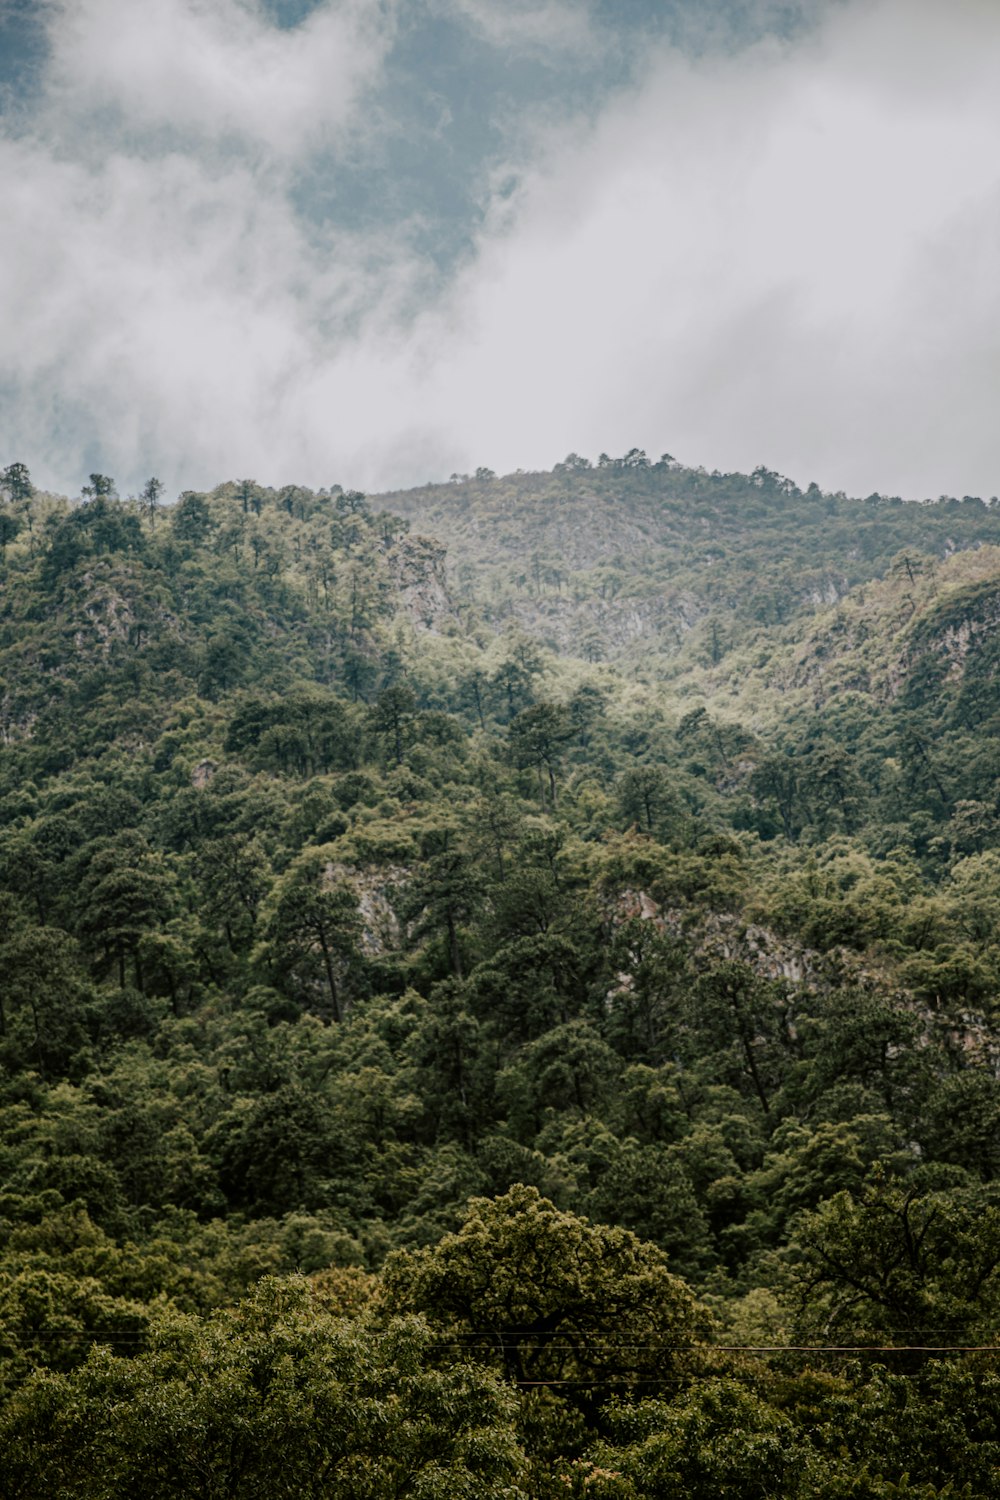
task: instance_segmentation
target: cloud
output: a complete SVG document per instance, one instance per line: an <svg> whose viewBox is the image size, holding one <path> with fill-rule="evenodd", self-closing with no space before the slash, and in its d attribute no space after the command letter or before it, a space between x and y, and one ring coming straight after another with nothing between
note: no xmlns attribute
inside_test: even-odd
<svg viewBox="0 0 1000 1500"><path fill-rule="evenodd" d="M396 266L374 237L331 233L317 238L289 212L280 182L238 163L212 164L172 152L152 162L116 152L96 167L56 161L36 143L0 147L0 176L12 182L11 217L27 231L0 296L0 313L20 385L14 401L22 451L53 455L63 487L88 470L81 455L98 447L107 465L132 485L145 467L193 484L230 467L295 468L299 451L294 392L307 384L312 366L334 361L361 309L390 305L408 266Z"/></svg>
<svg viewBox="0 0 1000 1500"><path fill-rule="evenodd" d="M993 83L1000 58L1000 13L986 4L884 0L838 8L819 32L794 44L771 41L739 54L695 62L667 49L653 60L641 91L622 96L584 139L562 139L525 183L512 218L486 240L450 311L462 330L440 367L440 428L448 408L466 441L460 466L544 463L561 451L665 447L694 463L749 468L762 461L833 487L923 493L997 490L1000 448L991 416L1000 356L1000 295L990 263L1000 211L1000 104Z"/></svg>
<svg viewBox="0 0 1000 1500"><path fill-rule="evenodd" d="M140 6L116 0L64 0L51 34L52 50L48 81L48 106L77 122L97 120L98 128L107 130L106 110L118 116L124 134L168 129L181 137L255 145L281 155L292 155L349 123L363 89L376 76L392 37L393 7L378 0L350 0L316 9L295 29L278 29L252 0L144 0Z"/></svg>
<svg viewBox="0 0 1000 1500"><path fill-rule="evenodd" d="M516 51L539 52L557 57L591 53L598 44L598 33L592 22L587 3L569 0L508 0L500 6L493 0L446 0L446 8L472 24L492 45Z"/></svg>
<svg viewBox="0 0 1000 1500"><path fill-rule="evenodd" d="M295 384L318 358L333 359L363 310L391 307L411 269L382 231L318 226L293 207L296 174L316 148L348 136L348 150L365 127L363 105L389 41L375 26L392 15L379 0L326 4L291 32L268 25L258 8L232 0L152 0L140 9L108 0L67 0L51 8L51 55L44 94L28 131L9 128L0 145L7 231L1 248L0 309L8 355L0 396L4 425L19 454L42 463L42 481L73 490L90 464L109 467L131 486L154 467L176 483L198 481L242 457L268 467L295 459L278 421Z"/></svg>
<svg viewBox="0 0 1000 1500"><path fill-rule="evenodd" d="M849 0L823 7L816 28L735 50L649 48L641 75L585 120L553 95L545 125L482 162L495 191L466 263L432 294L415 222L352 217L337 197L325 215L302 210L302 175L346 156L384 173L381 145L395 126L388 68L395 14L374 0L322 4L290 31L269 26L260 7L231 0L64 0L54 11L51 66L29 130L0 137L5 208L0 305L6 347L0 406L13 457L29 462L41 482L72 489L96 466L133 488L155 471L172 487L202 487L239 471L266 481L391 487L485 464L501 469L547 465L570 450L623 452L635 444L710 467L775 466L801 480L868 493L996 492L1000 450L992 412L1000 363L1000 295L993 262L1000 217L1000 104L993 86L1000 57L1000 10L983 0ZM555 39L579 8L557 3L502 12ZM451 0L482 37L491 11L477 0ZM500 31L491 42L504 66L516 68L516 47ZM438 158L418 170L448 172L447 131Z"/></svg>

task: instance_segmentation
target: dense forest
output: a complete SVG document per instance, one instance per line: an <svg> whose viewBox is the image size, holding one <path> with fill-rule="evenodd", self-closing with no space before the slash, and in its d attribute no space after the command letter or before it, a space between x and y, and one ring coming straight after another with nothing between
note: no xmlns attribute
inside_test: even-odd
<svg viewBox="0 0 1000 1500"><path fill-rule="evenodd" d="M460 1500L870 1500L997 1495L1000 1477L1000 504L970 496L915 503L804 490L776 473L715 474L633 451L620 459L570 457L548 474L476 475L387 497L236 480L167 503L157 479L126 499L99 473L74 500L38 491L21 461L0 472L0 1495L6 1500L199 1497Z"/></svg>

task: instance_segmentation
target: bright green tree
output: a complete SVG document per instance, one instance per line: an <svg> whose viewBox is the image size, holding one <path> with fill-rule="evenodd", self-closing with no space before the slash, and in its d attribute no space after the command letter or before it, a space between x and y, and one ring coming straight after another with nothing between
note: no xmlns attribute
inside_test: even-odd
<svg viewBox="0 0 1000 1500"><path fill-rule="evenodd" d="M427 1332L416 1319L395 1321L379 1333L330 1317L301 1280L265 1280L244 1304L204 1322L167 1314L151 1332L147 1351L129 1359L99 1348L79 1371L41 1375L25 1384L0 1420L5 1492L12 1500L59 1495L64 1500L120 1500L124 1495L163 1500L390 1500L405 1494L425 1500L528 1500L518 1481L524 1463L512 1433L512 1397L488 1370L461 1364L447 1371L430 1367Z"/></svg>
<svg viewBox="0 0 1000 1500"><path fill-rule="evenodd" d="M670 1273L663 1252L623 1229L600 1225L559 1210L534 1188L516 1184L502 1198L472 1200L462 1228L427 1250L396 1253L388 1260L383 1275L385 1305L392 1311L420 1311L455 1339L456 1353L463 1349L502 1368L512 1381L528 1384L568 1381L584 1401L611 1380L635 1382L684 1367L686 1347L706 1333L706 1319L686 1285Z"/></svg>

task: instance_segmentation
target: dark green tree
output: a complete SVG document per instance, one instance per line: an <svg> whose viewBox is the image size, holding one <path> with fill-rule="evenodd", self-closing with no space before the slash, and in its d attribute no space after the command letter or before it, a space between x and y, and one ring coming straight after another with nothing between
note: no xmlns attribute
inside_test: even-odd
<svg viewBox="0 0 1000 1500"><path fill-rule="evenodd" d="M109 476L99 473L90 473L90 483L82 487L82 494L89 499L117 499L117 492L115 481Z"/></svg>
<svg viewBox="0 0 1000 1500"><path fill-rule="evenodd" d="M513 1435L514 1402L490 1371L470 1365L434 1368L426 1331L417 1320L397 1320L378 1333L325 1314L306 1282L267 1279L243 1305L203 1323L174 1314L162 1317L151 1333L149 1349L128 1359L99 1348L80 1372L30 1380L1 1419L6 1486L12 1497L57 1495L74 1500L141 1494L149 1500L198 1494L205 1500L294 1496L299 1500L383 1500L408 1493L429 1500L527 1500L518 1483L524 1461Z"/></svg>
<svg viewBox="0 0 1000 1500"><path fill-rule="evenodd" d="M413 732L416 698L411 689L404 684L394 684L381 692L370 714L372 728L385 745L394 764L398 766L402 764L404 751Z"/></svg>
<svg viewBox="0 0 1000 1500"><path fill-rule="evenodd" d="M91 855L81 885L81 933L93 948L103 953L105 962L113 962L117 969L119 987L124 988L126 980L126 961L131 958L137 986L141 989L143 981L138 947L144 934L161 926L172 912L176 898L175 882L162 858L149 848L142 836L126 833L102 843Z"/></svg>
<svg viewBox="0 0 1000 1500"><path fill-rule="evenodd" d="M352 982L357 983L362 965L361 938L362 927L355 890L336 870L334 851L319 846L302 852L276 883L264 914L262 959L283 986L306 998L307 1005L336 1022L341 1022Z"/></svg>
<svg viewBox="0 0 1000 1500"><path fill-rule="evenodd" d="M563 706L551 703L538 703L523 710L514 717L508 728L508 742L512 759L517 767L533 767L537 770L542 806L550 805L555 808L557 797L555 773L559 763L560 749L574 735L574 727L568 710Z"/></svg>
<svg viewBox="0 0 1000 1500"><path fill-rule="evenodd" d="M36 1069L43 1078L62 1075L86 1046L89 992L76 944L64 931L42 926L23 926L0 944L0 1054L11 1071Z"/></svg>
<svg viewBox="0 0 1000 1500"><path fill-rule="evenodd" d="M647 834L661 831L673 822L679 810L677 798L669 775L661 766L638 766L625 771L618 782L618 793L624 817L636 823Z"/></svg>
<svg viewBox="0 0 1000 1500"><path fill-rule="evenodd" d="M153 525L159 510L160 500L164 487L163 482L154 476L146 481L140 494L140 503L144 512L148 515L150 521Z"/></svg>
<svg viewBox="0 0 1000 1500"><path fill-rule="evenodd" d="M923 1346L963 1344L988 1339L1000 1305L1000 1209L982 1189L921 1192L917 1187L892 1181L876 1166L866 1186L855 1196L842 1191L802 1220L796 1236L800 1262L797 1273L801 1326L861 1343L886 1341L916 1347L918 1360Z"/></svg>
<svg viewBox="0 0 1000 1500"><path fill-rule="evenodd" d="M10 501L16 504L29 501L35 492L27 465L19 461L15 461L5 467L0 473L0 486L6 493Z"/></svg>

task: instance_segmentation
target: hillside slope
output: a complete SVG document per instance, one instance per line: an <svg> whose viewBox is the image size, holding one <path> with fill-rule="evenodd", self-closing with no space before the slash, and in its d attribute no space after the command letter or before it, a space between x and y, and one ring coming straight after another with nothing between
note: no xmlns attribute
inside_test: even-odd
<svg viewBox="0 0 1000 1500"><path fill-rule="evenodd" d="M1000 1310L1000 579L995 510L975 503L920 507L799 495L767 476L736 479L637 469L447 486L455 533L418 534L356 493L230 482L172 505L10 494L0 501L0 1250L0 1438L17 1459L21 1495L55 1493L87 1444L141 1467L154 1418L168 1459L183 1426L190 1455L254 1431L266 1456L275 1430L350 1432L352 1477L405 1390L413 1411L394 1438L401 1468L447 1456L435 1494L449 1494L452 1440L483 1464L496 1452L534 1500L587 1492L637 1500L645 1458L691 1426L691 1494L743 1493L761 1452L786 1454L766 1500L884 1496L969 1475L975 1500L995 1495L1000 1459L981 1432L1000 1416L996 1380L962 1348L995 1343ZM650 612L626 650L615 633L642 602L691 614L678 639ZM538 536L565 545L574 584L542 576ZM314 1420L318 1401L346 1403L365 1430ZM892 1372L816 1349L876 1346ZM909 1427L893 1446L872 1412L894 1428L905 1395ZM435 526L424 491L398 503ZM947 1357L930 1365L913 1343L934 1338ZM502 497L523 481L521 510L503 515Z"/></svg>
<svg viewBox="0 0 1000 1500"><path fill-rule="evenodd" d="M468 479L379 497L379 503L445 541L458 591L475 602L494 627L513 621L556 650L595 659L622 657L668 676L678 659L716 662L758 627L777 627L820 611L861 583L883 576L901 553L938 557L986 543L1000 544L1000 510L972 497L915 505L875 496L863 501L798 487L764 468L749 476L684 468L672 461L649 465L639 455L592 468L575 459L551 472Z"/></svg>

